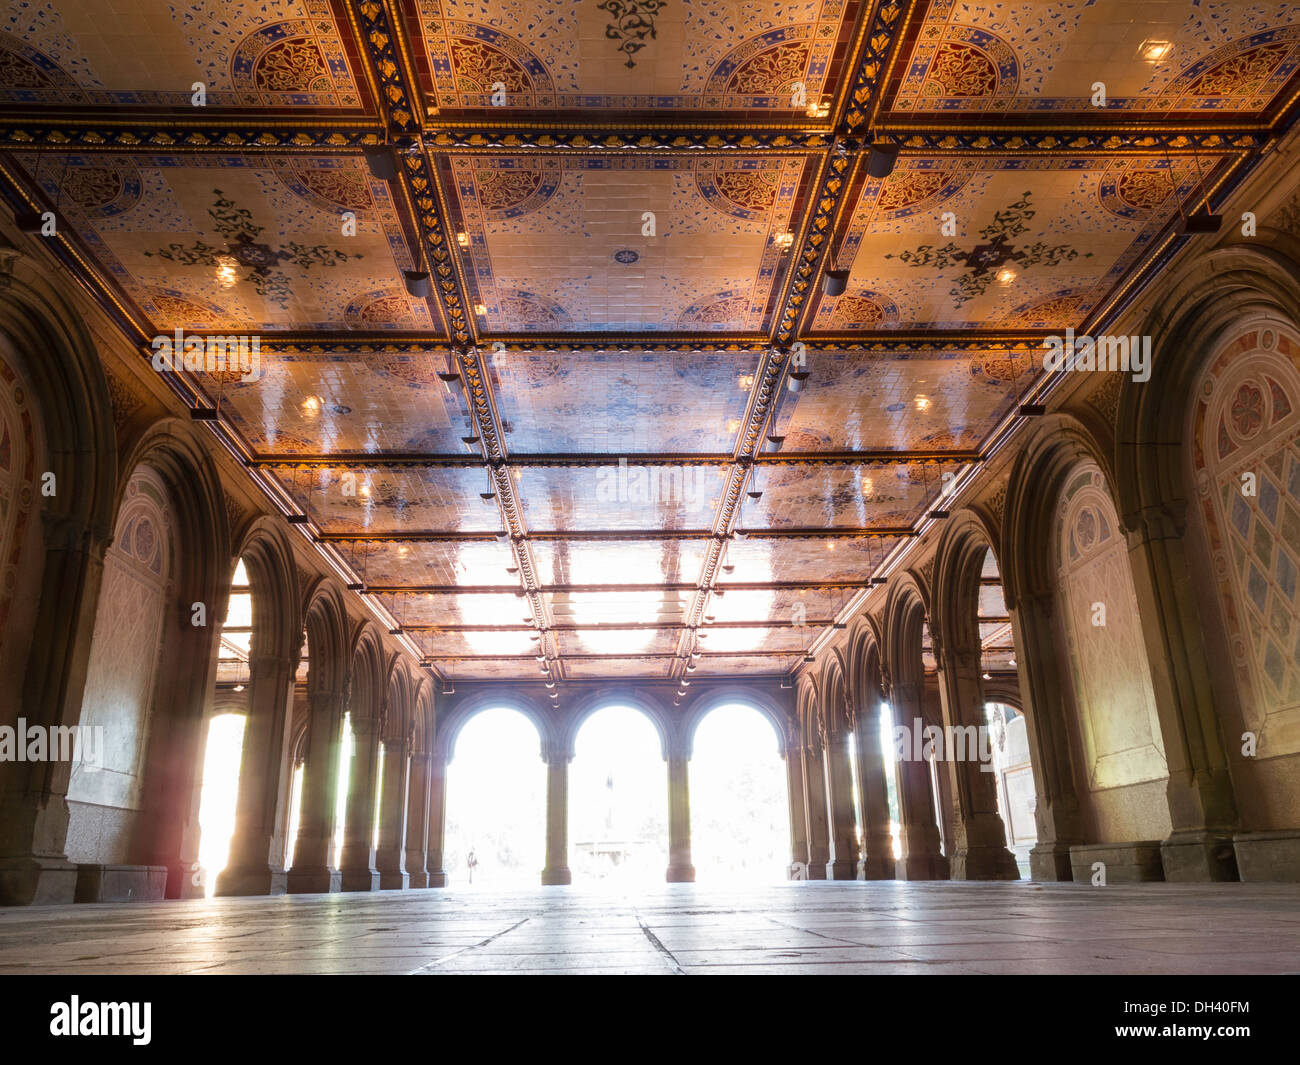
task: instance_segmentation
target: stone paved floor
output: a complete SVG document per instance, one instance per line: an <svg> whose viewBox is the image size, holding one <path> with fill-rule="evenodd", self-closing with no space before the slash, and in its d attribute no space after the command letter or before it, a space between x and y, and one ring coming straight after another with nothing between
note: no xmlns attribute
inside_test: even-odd
<svg viewBox="0 0 1300 1065"><path fill-rule="evenodd" d="M1026 883L812 883L733 888L702 885L658 885L628 895L600 889L541 887L504 892L464 889L0 910L0 974L66 974L555 973L559 974L806 973L1064 973L1203 974L1300 972L1300 885L1037 885Z"/></svg>

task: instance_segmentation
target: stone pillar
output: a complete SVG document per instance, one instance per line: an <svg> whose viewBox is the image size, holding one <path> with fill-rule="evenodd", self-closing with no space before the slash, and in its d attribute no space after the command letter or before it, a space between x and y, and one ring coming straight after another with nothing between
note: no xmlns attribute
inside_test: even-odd
<svg viewBox="0 0 1300 1065"><path fill-rule="evenodd" d="M1125 515L1130 563L1169 775L1166 789L1172 833L1161 845L1161 861L1167 881L1219 881L1239 879L1232 839L1239 818L1206 663L1205 642L1186 555L1184 506L1149 507L1138 515Z"/></svg>
<svg viewBox="0 0 1300 1065"><path fill-rule="evenodd" d="M442 867L442 847L443 835L447 827L447 769L446 756L436 748L429 759L429 853L426 859L429 871L429 887L447 887L447 870Z"/></svg>
<svg viewBox="0 0 1300 1065"><path fill-rule="evenodd" d="M341 874L331 864L335 830L337 786L342 743L341 737L344 695L338 691L308 690L308 731L299 816L299 828L292 866L287 876L289 893L318 893L339 891Z"/></svg>
<svg viewBox="0 0 1300 1065"><path fill-rule="evenodd" d="M825 879L830 856L828 813L823 757L820 743L804 747L803 762L806 797L806 820L808 831L808 879Z"/></svg>
<svg viewBox="0 0 1300 1065"><path fill-rule="evenodd" d="M21 685L20 715L28 727L73 726L79 721L106 549L112 533L68 517L44 511L40 513L45 552L40 600L33 607L34 620L24 676L4 678L7 685ZM77 867L66 858L66 840L69 818L66 796L71 767L67 761L32 762L0 761L0 905L71 903L76 894Z"/></svg>
<svg viewBox="0 0 1300 1065"><path fill-rule="evenodd" d="M956 816L952 829L953 846L950 855L950 877L963 880L1019 880L1018 866L1006 843L1006 830L997 807L997 784L986 739L987 735L979 649L955 648L936 645L939 668L938 682L945 734L953 736L954 750L945 750L949 787L955 800Z"/></svg>
<svg viewBox="0 0 1300 1065"><path fill-rule="evenodd" d="M1070 847L1088 842L1075 781L1065 706L1066 677L1062 675L1053 637L1054 607L1052 596L1044 594L1007 599L1014 644L1017 651L1017 671L1036 798L1035 820L1037 841L1029 855L1031 879L1038 881L1071 881Z"/></svg>
<svg viewBox="0 0 1300 1065"><path fill-rule="evenodd" d="M409 887L409 877L404 864L409 774L410 746L408 741L395 740L384 743L385 751L381 800L379 848L377 859L381 890L399 890Z"/></svg>
<svg viewBox="0 0 1300 1065"><path fill-rule="evenodd" d="M928 760L921 756L923 723L921 711L921 686L918 682L893 683L890 694L890 702L896 727L905 727L912 743L898 764L898 792L900 811L900 833L903 856L897 864L897 877L903 880L948 879L948 865L941 852L941 844L935 816L935 807Z"/></svg>
<svg viewBox="0 0 1300 1065"><path fill-rule="evenodd" d="M665 878L669 882L693 882L696 878L691 856L688 763L685 752L674 744L668 756L668 806L669 862Z"/></svg>
<svg viewBox="0 0 1300 1065"><path fill-rule="evenodd" d="M407 885L411 888L424 888L428 886L427 849L429 802L429 767L430 757L427 752L413 752L410 760L405 857L405 867L409 880Z"/></svg>
<svg viewBox="0 0 1300 1065"><path fill-rule="evenodd" d="M373 891L379 888L379 875L376 865L376 852L373 844L375 816L376 781L375 776L378 761L379 741L377 722L373 717L359 716L351 719L354 743L347 802L344 840L340 864L340 882L342 891Z"/></svg>
<svg viewBox="0 0 1300 1065"><path fill-rule="evenodd" d="M862 844L863 852L857 866L857 878L861 880L892 879L896 873L891 830L885 767L880 741L880 712L878 703L875 707L867 706L859 709L853 734L856 747L861 814L863 819Z"/></svg>
<svg viewBox="0 0 1300 1065"><path fill-rule="evenodd" d="M853 780L848 748L851 731L838 729L830 731L824 755L829 814L830 855L825 867L826 880L851 880L856 878L858 855L853 799Z"/></svg>
<svg viewBox="0 0 1300 1065"><path fill-rule="evenodd" d="M569 752L557 743L545 751L547 770L546 849L545 866L541 874L541 884L546 885L568 885L573 881L568 863L567 803Z"/></svg>
<svg viewBox="0 0 1300 1065"><path fill-rule="evenodd" d="M221 896L284 894L288 879L283 866L285 846L282 825L288 806L288 786L294 681L300 651L287 658L254 653L249 660L249 709L244 732L235 822L227 865L218 876L215 894Z"/></svg>
<svg viewBox="0 0 1300 1065"><path fill-rule="evenodd" d="M803 774L802 747L796 744L785 749L783 755L786 765L791 847L791 864L789 873L791 879L808 879L809 859L804 780Z"/></svg>

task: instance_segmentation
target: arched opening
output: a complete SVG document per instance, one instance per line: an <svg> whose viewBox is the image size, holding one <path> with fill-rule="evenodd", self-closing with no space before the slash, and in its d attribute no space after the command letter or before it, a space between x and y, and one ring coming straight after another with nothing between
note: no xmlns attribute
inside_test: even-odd
<svg viewBox="0 0 1300 1065"><path fill-rule="evenodd" d="M692 854L699 881L743 880L749 884L786 880L789 861L788 797L779 736L768 718L752 706L740 703L717 706L701 719L695 733L690 768Z"/></svg>
<svg viewBox="0 0 1300 1065"><path fill-rule="evenodd" d="M231 838L234 833L250 678L249 659L253 628L253 594L246 565L242 558L236 562L226 611L219 638L214 715L209 721L203 756L199 821L200 838L198 879L204 894L210 897L215 893L217 877L228 863Z"/></svg>
<svg viewBox="0 0 1300 1065"><path fill-rule="evenodd" d="M1074 710L1073 722L1079 741L1093 837L1098 843L1164 839L1172 829L1166 793L1168 770L1127 546L1104 473L1094 461L1084 460L1071 469L1056 500L1054 550L1058 588L1057 622L1062 633L1061 660Z"/></svg>
<svg viewBox="0 0 1300 1065"><path fill-rule="evenodd" d="M446 771L446 814L444 842L444 866L449 886L496 886L534 885L544 864L545 838L546 781L537 728L526 715L510 707L492 707L476 713L457 733Z"/></svg>
<svg viewBox="0 0 1300 1065"><path fill-rule="evenodd" d="M1008 704L1000 702L988 702L985 707L988 722L993 770L996 777L998 810L1006 830L1007 846L1014 856L1022 879L1030 878L1030 852L1037 841L1035 814L1037 802L1033 779L1029 740L1024 715Z"/></svg>
<svg viewBox="0 0 1300 1065"><path fill-rule="evenodd" d="M67 794L68 810L67 856L75 864L138 866L138 857L148 850L146 751L155 732L155 711L161 649L168 633L176 574L175 513L166 483L151 467L141 466L133 472L121 503L112 542L106 552L79 723L83 743L73 757Z"/></svg>
<svg viewBox="0 0 1300 1065"><path fill-rule="evenodd" d="M661 883L668 863L667 778L660 737L652 722L636 708L616 705L599 709L584 721L577 734L569 778L569 819L570 863L575 880L619 883Z"/></svg>

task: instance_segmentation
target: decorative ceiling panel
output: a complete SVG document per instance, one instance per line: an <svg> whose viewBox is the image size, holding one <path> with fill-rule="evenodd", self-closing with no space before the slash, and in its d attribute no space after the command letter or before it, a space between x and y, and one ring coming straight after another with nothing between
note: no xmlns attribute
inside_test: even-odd
<svg viewBox="0 0 1300 1065"><path fill-rule="evenodd" d="M268 468L294 501L326 533L388 534L419 531L495 532L503 527L496 502L482 500L479 495L488 489L487 475L479 468L400 468L353 466L331 466L313 469L273 466Z"/></svg>
<svg viewBox="0 0 1300 1065"><path fill-rule="evenodd" d="M673 662L673 658L638 658L602 657L582 659L567 659L565 666L567 675L574 679L590 679L607 678L612 676L623 677L668 678Z"/></svg>
<svg viewBox="0 0 1300 1065"><path fill-rule="evenodd" d="M1012 114L1096 117L1099 110L1118 112L1118 117L1205 116L1208 111L1237 116L1261 114L1280 96L1300 63L1300 13L1293 2L1268 2L1203 3L1198 0L1089 0L1085 3L1056 0L1014 3L985 0L931 0L918 32L898 66L887 106L894 113L990 118ZM1097 82L1104 85L1104 107L1094 102Z"/></svg>
<svg viewBox="0 0 1300 1065"><path fill-rule="evenodd" d="M522 628L512 631L490 631L445 629L434 631L418 629L410 633L427 657L460 656L471 657L487 655L517 656L534 654L538 644L530 639L528 630ZM539 672L533 659L534 666L529 670Z"/></svg>
<svg viewBox="0 0 1300 1065"><path fill-rule="evenodd" d="M913 351L878 353L809 351L805 368L811 373L800 394L785 392L778 409L775 432L785 437L784 452L878 450L976 450L1015 403L1017 389L1024 391L1041 370L1041 353L985 349L976 352L920 347Z"/></svg>
<svg viewBox="0 0 1300 1065"><path fill-rule="evenodd" d="M92 0L59 4L6 0L0 25L0 104L26 108L147 107L259 110L311 109L319 114L357 112L369 102L362 93L356 49L345 19L329 0L280 0L272 6L256 0L189 0L182 6L159 0ZM203 87L203 104L195 105L197 87Z"/></svg>
<svg viewBox="0 0 1300 1065"><path fill-rule="evenodd" d="M851 271L845 295L820 299L812 324L817 331L874 333L935 329L1062 329L1077 325L1100 306L1150 248L1157 235L1190 203L1203 181L1223 159L1220 154L1170 157L1054 154L1031 156L982 152L971 156L903 155L890 178L864 180L837 252L837 265Z"/></svg>
<svg viewBox="0 0 1300 1065"><path fill-rule="evenodd" d="M435 654L430 657L430 664L446 679L468 681L501 681L537 679L540 675L531 658L519 659L484 656L469 658L456 658L440 657Z"/></svg>
<svg viewBox="0 0 1300 1065"><path fill-rule="evenodd" d="M585 592L549 592L543 593L556 624L586 627L657 623L666 627L681 626L684 612L691 602L692 592L657 591ZM639 639L653 637L654 629L636 630ZM634 648L624 647L620 652L629 653ZM608 653L621 653L614 649Z"/></svg>
<svg viewBox="0 0 1300 1065"><path fill-rule="evenodd" d="M743 541L732 541L727 545L723 570L719 575L719 582L725 585L729 582L858 581L864 583L901 541L895 537L798 539L790 538L765 538L750 536ZM735 567L729 573L725 566Z"/></svg>
<svg viewBox="0 0 1300 1065"><path fill-rule="evenodd" d="M803 154L474 154L441 157L440 171L448 189L454 191L454 222L479 324L490 333L756 333L767 327L774 292L787 272L790 253L781 236L790 231L811 158Z"/></svg>
<svg viewBox="0 0 1300 1065"><path fill-rule="evenodd" d="M374 586L422 586L445 587L504 586L516 584L519 578L508 573L507 568L515 564L511 548L493 540L458 542L406 542L361 540L352 542L339 542L334 545L361 581Z"/></svg>
<svg viewBox="0 0 1300 1065"><path fill-rule="evenodd" d="M436 374L446 366L443 355L423 354L321 352L291 353L261 349L261 373L255 380L228 380L233 375L200 375L203 390L214 405L220 398L225 415L257 454L402 453L465 454L462 438L470 432L462 403L446 392Z"/></svg>
<svg viewBox="0 0 1300 1065"><path fill-rule="evenodd" d="M729 623L774 620L790 625L805 625L826 624L843 608L853 593L853 589L730 589L724 595L711 597L706 618L712 616L720 626ZM712 641L712 628L710 628L708 640ZM713 652L711 641L706 649Z"/></svg>
<svg viewBox="0 0 1300 1065"><path fill-rule="evenodd" d="M678 584L695 582L699 576L707 545L705 540L662 539L658 540L540 540L530 545L542 586L561 585Z"/></svg>
<svg viewBox="0 0 1300 1065"><path fill-rule="evenodd" d="M454 627L458 625L500 627L508 627L513 631L499 632L473 632L473 638L482 649L471 653L532 654L531 647L520 643L517 636L527 641L527 632L523 620L528 611L523 597L505 593L467 593L424 593L416 595L377 594L375 598L400 624L420 627L437 626ZM492 637L503 637L494 642Z"/></svg>
<svg viewBox="0 0 1300 1065"><path fill-rule="evenodd" d="M676 652L680 628L618 628L610 626L587 628L559 633L558 640L561 653L568 661L572 656L635 655L665 655L670 657Z"/></svg>
<svg viewBox="0 0 1300 1065"><path fill-rule="evenodd" d="M785 624L772 627L728 627L721 625L710 625L707 630L708 637L700 646L707 646L709 653L784 652L791 654L800 653L809 645L812 630L804 627Z"/></svg>
<svg viewBox="0 0 1300 1065"><path fill-rule="evenodd" d="M511 452L572 453L633 456L638 453L732 452L759 360L756 353L650 352L641 350L601 352L562 350L554 352L500 353L490 360L499 411L506 423Z"/></svg>
<svg viewBox="0 0 1300 1065"><path fill-rule="evenodd" d="M796 0L775 5L692 3L681 0L546 0L407 0L408 23L421 41L420 67L431 105L443 114L501 109L551 116L558 112L656 112L663 116L697 119L707 113L765 116L773 120L806 119L844 76L843 58L860 5L852 0Z"/></svg>
<svg viewBox="0 0 1300 1065"><path fill-rule="evenodd" d="M763 493L761 500L745 502L744 517L746 528L799 528L803 529L897 527L914 523L937 497L943 485L943 473L958 474L962 464L886 463L830 463L813 466L784 466L760 467L757 486Z"/></svg>
<svg viewBox="0 0 1300 1065"><path fill-rule="evenodd" d="M390 185L371 177L360 155L208 154L39 155L23 152L16 158L35 179L47 201L69 220L106 277L118 285L160 333L177 328L232 334L309 330L441 332L428 302L410 297L404 289L401 271L414 266L407 236Z"/></svg>
<svg viewBox="0 0 1300 1065"><path fill-rule="evenodd" d="M711 529L728 468L702 465L668 467L629 465L592 467L530 467L516 468L526 524L531 531L564 530Z"/></svg>
<svg viewBox="0 0 1300 1065"><path fill-rule="evenodd" d="M697 661L697 668L691 677L778 674L788 672L792 665L802 657L798 655L791 656L779 655L764 656L756 655L704 655Z"/></svg>

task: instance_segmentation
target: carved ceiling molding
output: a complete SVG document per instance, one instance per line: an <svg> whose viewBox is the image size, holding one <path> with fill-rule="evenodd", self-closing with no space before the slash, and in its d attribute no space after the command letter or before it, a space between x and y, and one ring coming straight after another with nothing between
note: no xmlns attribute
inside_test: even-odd
<svg viewBox="0 0 1300 1065"><path fill-rule="evenodd" d="M897 0L886 0L877 7L870 26L866 28L859 41L860 53L857 68L843 113L842 124L848 132L856 132L873 120L886 79L881 78L882 70L888 65L905 28L904 9L905 5Z"/></svg>

